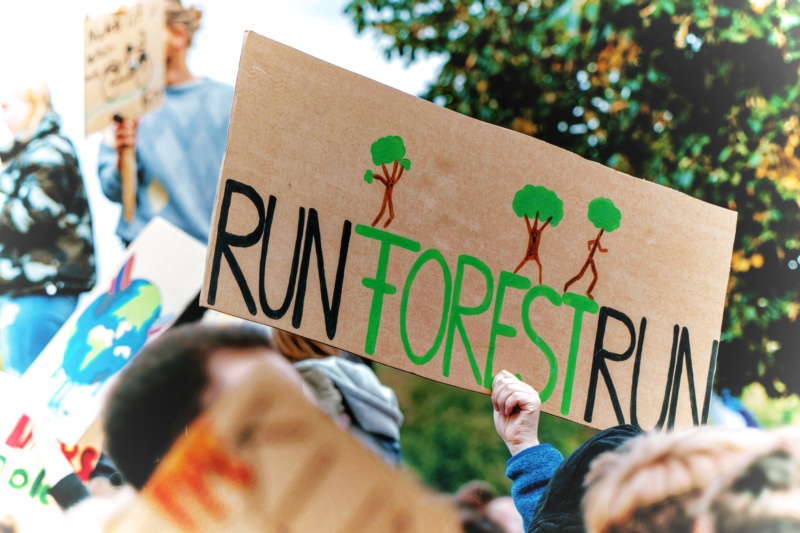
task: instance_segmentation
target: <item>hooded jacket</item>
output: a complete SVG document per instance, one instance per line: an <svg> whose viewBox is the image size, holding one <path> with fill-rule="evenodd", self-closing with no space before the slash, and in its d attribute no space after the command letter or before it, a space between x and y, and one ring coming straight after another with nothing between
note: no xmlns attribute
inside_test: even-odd
<svg viewBox="0 0 800 533"><path fill-rule="evenodd" d="M95 281L95 263L92 227L88 202L75 150L71 142L61 134L59 117L52 112L44 116L31 139L27 142L15 141L0 151L0 158L6 165L0 173L0 296L13 296L36 293L52 295L62 292L80 293L91 289Z"/></svg>
<svg viewBox="0 0 800 533"><path fill-rule="evenodd" d="M348 418L348 430L363 443L391 463L400 464L400 427L403 421L403 416L399 408L395 394L391 389L381 384L374 372L366 365L334 356L320 359L309 359L298 362L294 365L304 378L314 389L323 410L336 419Z"/></svg>

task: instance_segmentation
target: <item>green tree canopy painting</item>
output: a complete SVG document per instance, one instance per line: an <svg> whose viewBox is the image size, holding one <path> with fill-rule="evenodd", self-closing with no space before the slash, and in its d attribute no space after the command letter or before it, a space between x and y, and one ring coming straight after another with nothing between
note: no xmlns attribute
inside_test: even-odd
<svg viewBox="0 0 800 533"><path fill-rule="evenodd" d="M612 232L620 226L622 216L620 211L610 199L604 198L596 198L589 203L588 207L587 218L595 227L603 232Z"/></svg>
<svg viewBox="0 0 800 533"><path fill-rule="evenodd" d="M800 392L800 158L797 150L800 145L800 9L796 0L621 0L609 3L599 0L351 0L345 8L360 32L369 28L378 33L387 55L410 61L430 53L446 59L440 73L422 96L447 108L542 139L605 165L739 212L730 287L718 361L717 388L728 387L736 394L748 383L761 382L772 397Z"/></svg>
<svg viewBox="0 0 800 533"><path fill-rule="evenodd" d="M612 232L620 226L622 216L619 210L612 201L606 198L595 198L589 203L587 217L596 228L600 230L595 239L588 241L589 256L578 274L565 284L564 291L566 293L571 285L581 279L587 268L591 268L593 278L585 294L591 299L594 299L591 293L599 278L594 259L595 252L605 253L609 252L600 245L600 240L604 232Z"/></svg>

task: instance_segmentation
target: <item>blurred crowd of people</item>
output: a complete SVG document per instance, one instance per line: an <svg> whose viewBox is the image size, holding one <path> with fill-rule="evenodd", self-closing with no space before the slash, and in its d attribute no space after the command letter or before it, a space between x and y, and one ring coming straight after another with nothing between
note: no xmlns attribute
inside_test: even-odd
<svg viewBox="0 0 800 533"><path fill-rule="evenodd" d="M464 532L629 531L760 532L800 531L800 433L795 429L772 430L707 427L647 434L627 425L600 432L565 459L557 449L537 439L541 403L535 390L504 370L493 379L494 426L511 453L506 473L512 484L511 496L499 496L491 486L478 481L467 484L452 497ZM141 490L185 428L217 399L235 389L257 364L264 364L296 386L343 429L394 467L401 467L400 429L403 419L394 391L381 384L369 364L356 356L292 334L256 326L191 324L177 326L147 345L121 373L102 415L106 443L90 484L83 484L58 453L49 453L45 429L38 432L40 454L47 468L51 496L68 512L86 505L94 494L119 490ZM0 78L0 107L4 122L13 139L0 150L0 346L4 371L21 376L77 306L79 295L91 289L96 281L92 222L74 145L61 133L59 117L51 107L49 89L39 77L21 75ZM134 147L139 175L134 219L119 218L117 234L127 246L151 218L161 216L202 242L207 242L233 97L233 87L192 75L185 58L201 19L200 9L183 6L179 0L167 0L166 94L163 106L138 121L127 119L114 126L100 152L98 173L106 197L121 202L120 152ZM204 312L196 303L182 321L195 323Z"/></svg>

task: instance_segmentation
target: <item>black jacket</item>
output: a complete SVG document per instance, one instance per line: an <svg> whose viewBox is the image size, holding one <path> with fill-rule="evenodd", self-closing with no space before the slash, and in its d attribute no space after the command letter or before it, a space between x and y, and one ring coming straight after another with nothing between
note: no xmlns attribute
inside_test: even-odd
<svg viewBox="0 0 800 533"><path fill-rule="evenodd" d="M637 428L630 425L622 425L602 431L584 443L577 449L558 467L545 490L534 512L533 518L528 529L528 533L562 532L567 533L581 533L585 531L584 520L581 504L585 492L584 481L593 460L602 453L614 450L627 440L643 433Z"/></svg>

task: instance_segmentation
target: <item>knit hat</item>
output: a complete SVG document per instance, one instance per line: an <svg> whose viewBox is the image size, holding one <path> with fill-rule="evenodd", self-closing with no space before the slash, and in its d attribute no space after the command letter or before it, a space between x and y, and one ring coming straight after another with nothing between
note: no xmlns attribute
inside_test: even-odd
<svg viewBox="0 0 800 533"><path fill-rule="evenodd" d="M168 26L183 26L187 31L190 38L200 27L200 21L202 17L202 11L199 7L192 5L188 7L184 7L180 0L165 0L166 21Z"/></svg>

